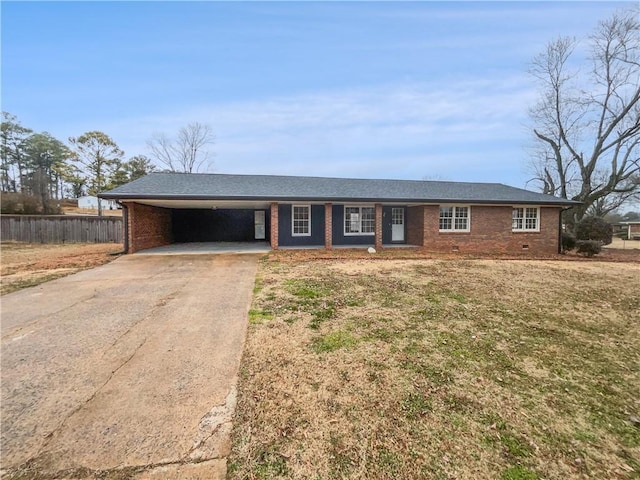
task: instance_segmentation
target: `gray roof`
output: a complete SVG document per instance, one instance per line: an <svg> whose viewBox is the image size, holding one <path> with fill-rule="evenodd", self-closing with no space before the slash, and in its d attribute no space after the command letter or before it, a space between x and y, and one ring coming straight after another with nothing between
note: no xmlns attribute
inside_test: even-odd
<svg viewBox="0 0 640 480"><path fill-rule="evenodd" d="M334 201L387 202L448 202L459 203L463 202L501 204L521 203L557 205L570 205L579 203L548 195L495 183L484 183L367 179L258 175L152 173L146 176L98 195L102 198L124 200L129 199L252 200L285 201Z"/></svg>

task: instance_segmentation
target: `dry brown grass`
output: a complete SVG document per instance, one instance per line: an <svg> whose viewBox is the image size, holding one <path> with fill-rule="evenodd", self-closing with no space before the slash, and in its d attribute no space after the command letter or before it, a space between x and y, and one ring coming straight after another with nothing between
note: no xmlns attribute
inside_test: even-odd
<svg viewBox="0 0 640 480"><path fill-rule="evenodd" d="M110 254L122 251L122 245L118 244L31 244L7 242L2 244L0 248L0 294L4 294L35 285L109 262L116 257Z"/></svg>
<svg viewBox="0 0 640 480"><path fill-rule="evenodd" d="M65 215L92 215L97 216L98 214L97 208L81 208L74 206L65 206L62 208ZM103 216L109 216L122 217L123 215L121 209L117 209L111 210L107 208L103 208Z"/></svg>
<svg viewBox="0 0 640 480"><path fill-rule="evenodd" d="M267 257L260 268L242 365L229 474L230 479L288 478L293 479L527 479L637 478L640 473L640 427L634 420L640 416L640 265L591 261L535 261L412 259L313 259L314 253L280 253Z"/></svg>

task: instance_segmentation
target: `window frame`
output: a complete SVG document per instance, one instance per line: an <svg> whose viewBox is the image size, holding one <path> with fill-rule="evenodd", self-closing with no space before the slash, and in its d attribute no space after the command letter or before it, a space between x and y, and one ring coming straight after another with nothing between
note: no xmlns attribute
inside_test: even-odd
<svg viewBox="0 0 640 480"><path fill-rule="evenodd" d="M376 225L375 210L375 206L359 205L343 205L343 236L375 236ZM347 209L358 209L358 232L347 232ZM373 211L373 230L370 232L362 232L363 218L362 209L369 209Z"/></svg>
<svg viewBox="0 0 640 480"><path fill-rule="evenodd" d="M439 211L438 224L440 233L469 233L471 230L471 205L458 205L444 204L439 206ZM451 218L451 228L445 229L441 229L442 211L443 208L449 208L453 209L451 217L443 217L446 218ZM466 228L457 228L455 223L456 218L466 218ZM456 217L456 213L458 209L464 209L468 212L466 217Z"/></svg>
<svg viewBox="0 0 640 480"><path fill-rule="evenodd" d="M526 205L517 205L512 207L512 232L519 233L523 233L540 232L541 215L541 211L540 206ZM532 219L530 218L535 218L536 224L535 228L527 228L526 224L528 219ZM533 217L527 217L527 210L535 210L537 216ZM521 220L522 224L522 228L517 228L514 224L515 220ZM522 210L522 217L514 217L514 212L517 210Z"/></svg>
<svg viewBox="0 0 640 480"><path fill-rule="evenodd" d="M311 221L312 209L310 204L294 204L291 208L291 233L292 237L307 237L311 236ZM295 227L296 221L295 212L296 208L306 208L308 212L307 224L308 228L307 229L307 233L295 233Z"/></svg>

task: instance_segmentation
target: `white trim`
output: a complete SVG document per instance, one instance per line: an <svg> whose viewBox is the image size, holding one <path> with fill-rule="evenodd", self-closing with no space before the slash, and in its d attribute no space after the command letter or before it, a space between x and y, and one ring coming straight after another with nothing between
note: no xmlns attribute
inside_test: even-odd
<svg viewBox="0 0 640 480"><path fill-rule="evenodd" d="M343 236L375 236L375 228L376 230L375 221L375 206L370 205L363 204L365 205L349 204L343 204L343 219L342 223L343 229ZM346 208L351 208L358 209L358 224L359 232L346 232ZM374 219L374 225L373 232L362 232L362 209L365 208L373 209Z"/></svg>
<svg viewBox="0 0 640 480"><path fill-rule="evenodd" d="M439 233L466 233L470 232L471 228L471 205L449 204L439 204L438 215ZM452 229L440 229L440 219L441 221L440 210L441 208L452 208L454 209L452 213L451 221ZM467 227L464 229L460 229L455 227L456 211L457 208L467 208ZM457 217L460 218L466 218L464 217Z"/></svg>
<svg viewBox="0 0 640 480"><path fill-rule="evenodd" d="M311 216L312 212L311 205L308 204L304 205L296 204L291 205L291 231L292 237L304 237L311 236ZM301 208L306 208L308 211L308 233L295 233L294 228L295 218L294 211L296 207Z"/></svg>
<svg viewBox="0 0 640 480"><path fill-rule="evenodd" d="M523 232L540 232L541 215L541 211L540 206L532 205L512 205L512 232L520 233ZM536 209L536 228L526 228L526 218L527 209ZM522 228L514 228L513 223L513 211L516 209L523 209Z"/></svg>

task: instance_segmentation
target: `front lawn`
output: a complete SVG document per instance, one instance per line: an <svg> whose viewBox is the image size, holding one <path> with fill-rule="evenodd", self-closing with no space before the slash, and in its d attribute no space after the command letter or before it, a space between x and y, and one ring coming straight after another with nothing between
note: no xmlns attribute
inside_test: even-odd
<svg viewBox="0 0 640 480"><path fill-rule="evenodd" d="M302 261L272 254L262 262L257 280L241 374L229 478L380 479L581 479L638 478L640 469L640 264L625 263L505 260L408 260L330 259Z"/></svg>

